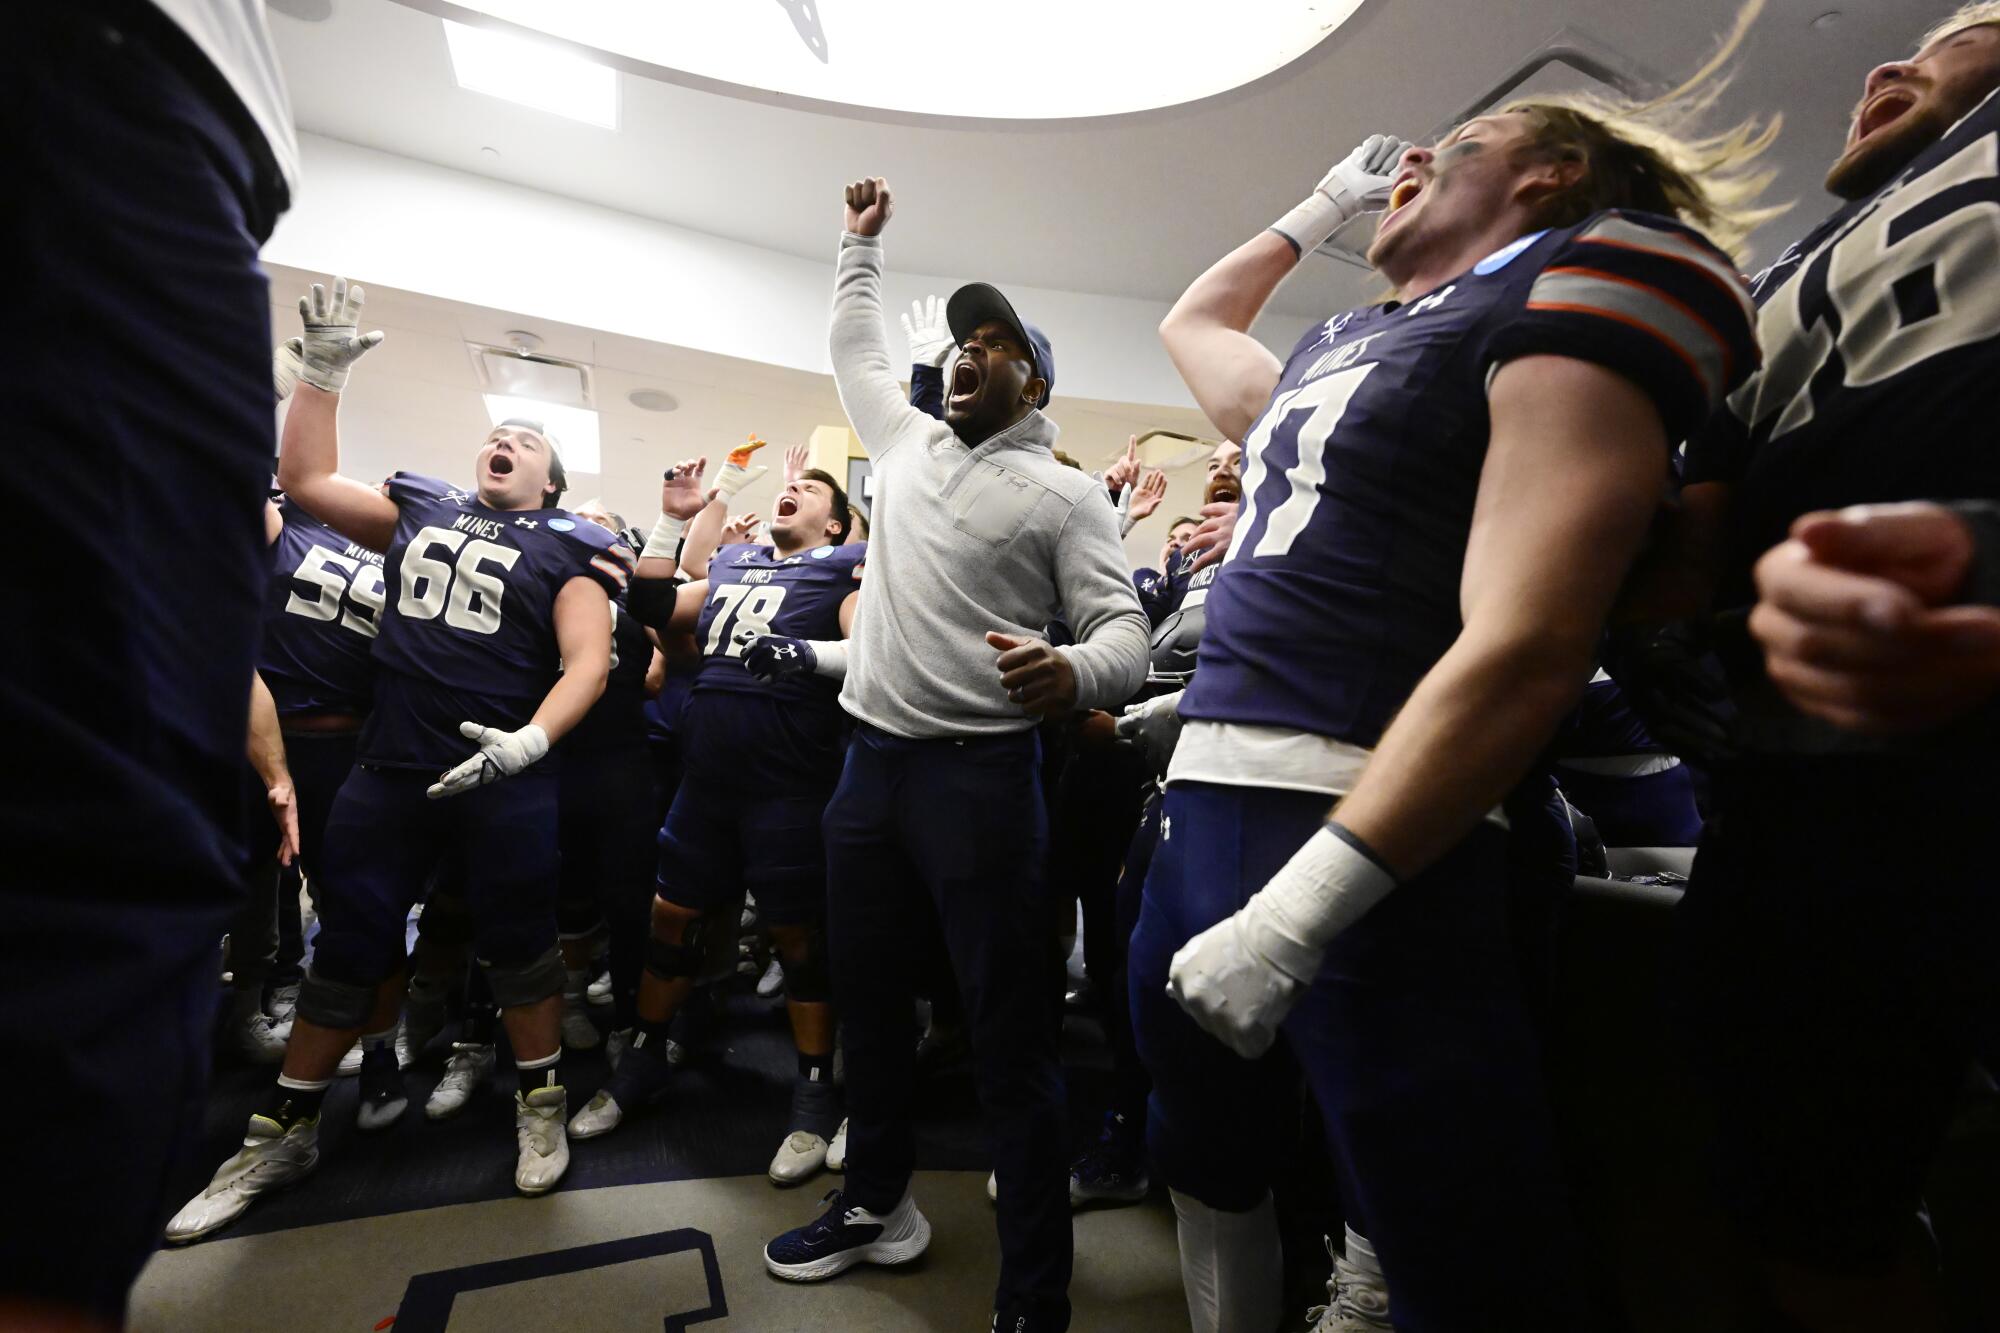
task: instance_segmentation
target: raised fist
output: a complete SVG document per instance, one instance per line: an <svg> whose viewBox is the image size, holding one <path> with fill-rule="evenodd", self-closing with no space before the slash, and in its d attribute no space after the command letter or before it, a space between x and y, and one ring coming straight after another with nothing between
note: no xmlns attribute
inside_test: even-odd
<svg viewBox="0 0 2000 1333"><path fill-rule="evenodd" d="M882 178L865 178L848 185L845 190L844 229L853 234L869 237L878 236L892 215L893 201L887 182Z"/></svg>

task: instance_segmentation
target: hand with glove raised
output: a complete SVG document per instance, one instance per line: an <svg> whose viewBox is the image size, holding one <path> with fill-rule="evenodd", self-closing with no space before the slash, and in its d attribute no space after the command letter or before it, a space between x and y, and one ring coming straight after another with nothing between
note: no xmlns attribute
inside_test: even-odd
<svg viewBox="0 0 2000 1333"><path fill-rule="evenodd" d="M1271 227L1295 243L1302 255L1316 249L1349 220L1365 212L1378 211L1387 206L1390 190L1400 160L1412 145L1394 136L1377 134L1366 139L1323 176L1311 194Z"/></svg>
<svg viewBox="0 0 2000 1333"><path fill-rule="evenodd" d="M359 317L366 297L360 285L350 286L345 278L335 277L331 292L316 282L299 302L303 329L300 345L300 381L335 395L343 391L352 365L365 353L381 343L385 336L381 331L359 334Z"/></svg>
<svg viewBox="0 0 2000 1333"><path fill-rule="evenodd" d="M954 349L954 344L947 321L944 302L934 294L921 301L912 301L911 314L900 317L909 347L909 360L914 365L944 367Z"/></svg>

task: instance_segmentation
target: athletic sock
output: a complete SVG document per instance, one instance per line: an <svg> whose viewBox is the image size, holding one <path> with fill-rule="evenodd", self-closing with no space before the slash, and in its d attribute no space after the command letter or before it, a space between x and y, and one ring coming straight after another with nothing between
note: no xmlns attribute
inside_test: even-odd
<svg viewBox="0 0 2000 1333"><path fill-rule="evenodd" d="M797 1059L798 1077L806 1082L818 1084L831 1084L833 1080L833 1057L831 1053L820 1055L811 1055L799 1051Z"/></svg>
<svg viewBox="0 0 2000 1333"><path fill-rule="evenodd" d="M672 1021L671 1017L656 1022L639 1017L636 1022L636 1028L631 1049L646 1049L654 1056L663 1059Z"/></svg>
<svg viewBox="0 0 2000 1333"><path fill-rule="evenodd" d="M535 1060L524 1061L516 1059L516 1067L520 1094L524 1098L541 1089L562 1086L560 1063L561 1053L559 1048L555 1053Z"/></svg>
<svg viewBox="0 0 2000 1333"><path fill-rule="evenodd" d="M332 1079L314 1081L294 1079L280 1074L259 1115L276 1123L283 1129L289 1130L295 1123L316 1118Z"/></svg>
<svg viewBox="0 0 2000 1333"><path fill-rule="evenodd" d="M1379 1278L1383 1275L1380 1263L1369 1241L1350 1227L1346 1227L1343 1242L1344 1257L1349 1264L1362 1272Z"/></svg>
<svg viewBox="0 0 2000 1333"><path fill-rule="evenodd" d="M379 1033L363 1034L360 1039L364 1059L371 1051L386 1050L393 1051L398 1029L393 1023L389 1028Z"/></svg>

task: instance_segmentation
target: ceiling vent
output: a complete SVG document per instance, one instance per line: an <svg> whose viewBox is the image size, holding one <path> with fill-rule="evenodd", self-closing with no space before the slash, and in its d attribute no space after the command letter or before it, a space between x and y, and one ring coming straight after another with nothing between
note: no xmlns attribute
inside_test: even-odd
<svg viewBox="0 0 2000 1333"><path fill-rule="evenodd" d="M483 393L587 409L594 408L593 369L588 365L536 352L529 348L467 343Z"/></svg>
<svg viewBox="0 0 2000 1333"><path fill-rule="evenodd" d="M1526 96L1586 93L1613 100L1645 100L1667 91L1670 85L1654 73L1577 29L1564 27L1478 98L1434 127L1423 141L1435 143L1454 127L1509 100ZM1318 252L1365 271L1373 269L1364 256L1374 236L1377 214L1362 214L1351 220L1320 246Z"/></svg>

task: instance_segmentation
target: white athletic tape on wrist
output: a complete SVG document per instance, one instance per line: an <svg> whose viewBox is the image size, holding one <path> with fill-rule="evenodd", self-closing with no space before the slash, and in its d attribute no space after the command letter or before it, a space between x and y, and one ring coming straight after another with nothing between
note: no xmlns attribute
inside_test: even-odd
<svg viewBox="0 0 2000 1333"><path fill-rule="evenodd" d="M656 521L641 553L641 558L676 558L681 540L687 525L688 520L663 514Z"/></svg>
<svg viewBox="0 0 2000 1333"><path fill-rule="evenodd" d="M1396 888L1396 878L1329 822L1315 833L1246 905L1244 925L1253 948L1275 966L1302 984L1311 982L1326 946Z"/></svg>
<svg viewBox="0 0 2000 1333"><path fill-rule="evenodd" d="M723 466L716 479L715 488L723 496L732 498L768 470L765 466L750 467L730 461Z"/></svg>
<svg viewBox="0 0 2000 1333"><path fill-rule="evenodd" d="M837 681L843 681L847 670L848 654L848 645L846 640L829 641L809 641L816 658L813 674Z"/></svg>
<svg viewBox="0 0 2000 1333"><path fill-rule="evenodd" d="M1316 250L1350 219L1361 211L1359 202L1343 192L1340 198L1331 197L1317 189L1270 227L1293 242L1302 256Z"/></svg>

